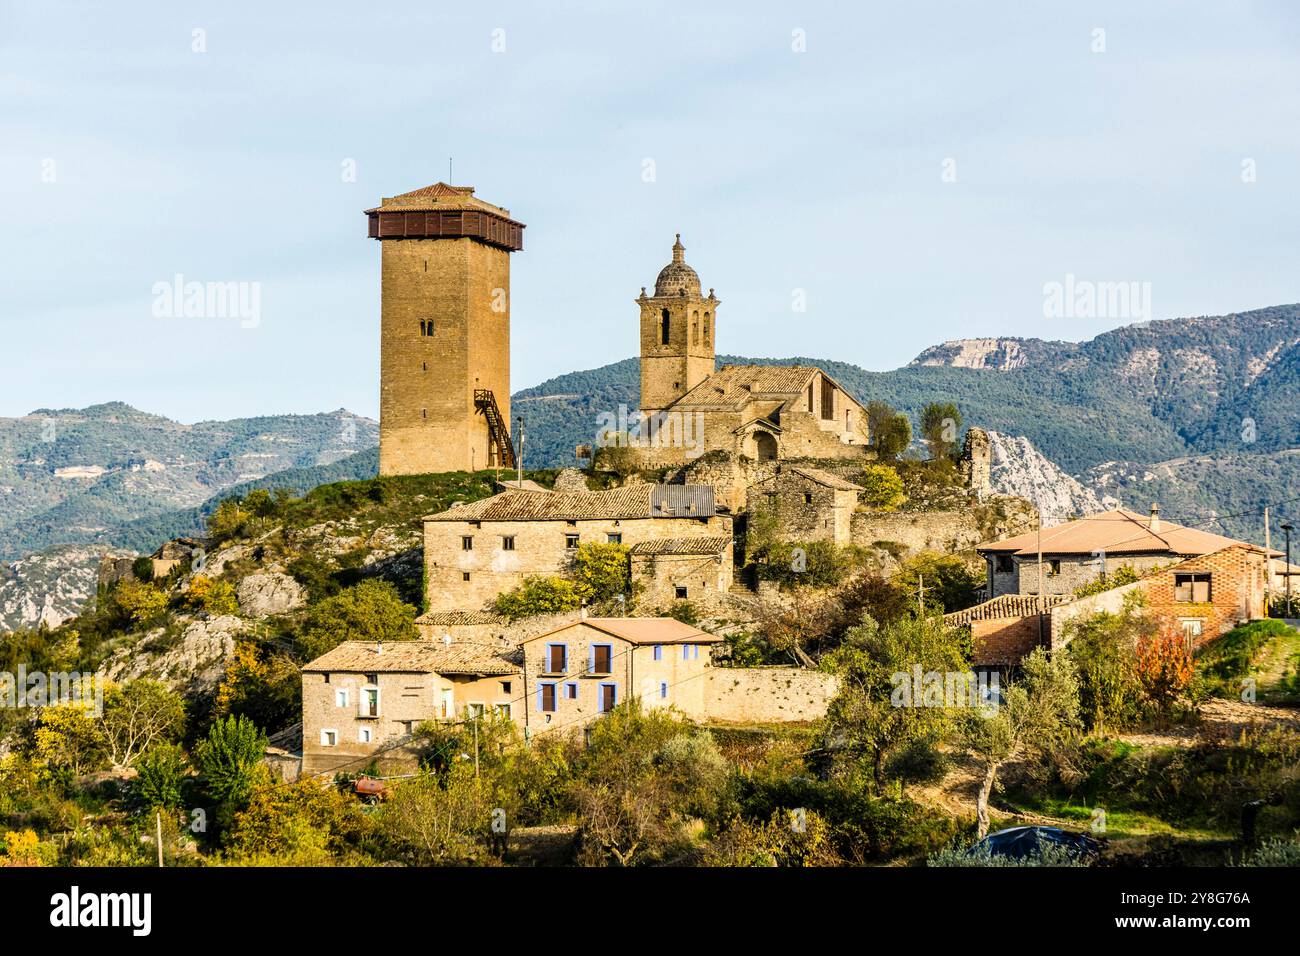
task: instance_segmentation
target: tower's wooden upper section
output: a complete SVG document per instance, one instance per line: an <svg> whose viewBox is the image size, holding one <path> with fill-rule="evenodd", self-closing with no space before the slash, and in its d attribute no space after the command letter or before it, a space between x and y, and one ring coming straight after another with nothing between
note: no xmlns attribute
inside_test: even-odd
<svg viewBox="0 0 1300 956"><path fill-rule="evenodd" d="M469 238L511 252L522 249L524 224L510 218L509 211L474 197L472 186L453 186L440 182L430 186L394 197L384 198L378 207L367 210L370 237L382 240L412 238L422 239Z"/></svg>

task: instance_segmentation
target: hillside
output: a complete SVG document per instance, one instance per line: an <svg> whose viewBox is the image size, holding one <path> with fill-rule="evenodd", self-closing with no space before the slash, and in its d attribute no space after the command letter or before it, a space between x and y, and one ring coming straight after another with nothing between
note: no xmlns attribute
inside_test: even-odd
<svg viewBox="0 0 1300 956"><path fill-rule="evenodd" d="M377 423L344 410L314 415L283 415L185 425L117 402L80 409L40 409L20 418L0 419L0 560L9 560L57 545L95 542L120 543L114 532L119 526L180 509L197 507L221 492L281 472L329 466L377 444ZM300 474L304 487L350 475L314 477ZM129 546L149 546L142 540L126 540Z"/></svg>
<svg viewBox="0 0 1300 956"><path fill-rule="evenodd" d="M1264 502L1289 497L1299 473L1290 449L1300 446L1300 306L1289 305L1224 316L1157 321L1118 329L1082 343L1007 338L962 340L927 349L911 365L888 372L871 372L845 362L809 357L774 359L718 356L718 363L813 364L824 368L862 401L882 399L916 416L927 401L952 400L961 408L966 421L1015 439L1021 437L1099 496L1113 495L1129 507L1146 508L1155 497L1169 502L1168 514L1211 516L1258 508ZM526 422L530 466L572 464L574 445L593 441L601 412L617 414L620 404L636 408L640 362L629 359L599 368L561 376L516 394L515 410ZM1143 477L1150 466L1169 462L1157 483ZM1231 533L1245 533L1243 522L1233 520L1220 526Z"/></svg>

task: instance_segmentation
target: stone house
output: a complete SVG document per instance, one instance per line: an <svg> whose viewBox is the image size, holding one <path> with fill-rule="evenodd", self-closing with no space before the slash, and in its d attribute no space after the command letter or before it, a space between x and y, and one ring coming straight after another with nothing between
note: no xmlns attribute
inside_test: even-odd
<svg viewBox="0 0 1300 956"><path fill-rule="evenodd" d="M711 647L722 639L671 618L586 618L526 640L521 644L525 685L524 721L530 735L586 725L631 696L639 696L644 707L673 707L690 717L701 718L707 715L705 670L710 667Z"/></svg>
<svg viewBox="0 0 1300 956"><path fill-rule="evenodd" d="M782 465L775 475L751 486L747 495L749 507L753 509L767 507L779 514L783 537L797 541L824 540L842 545L850 543L852 519L857 506L861 487L824 470L804 466Z"/></svg>
<svg viewBox="0 0 1300 956"><path fill-rule="evenodd" d="M661 539L732 537L731 516L717 512L712 488L705 485L662 485L640 484L599 492L537 492L513 489L480 501L460 505L424 518L424 548L427 611L485 611L499 595L519 585L527 576L565 574L580 544L592 542L613 542L631 546ZM721 551L725 567L716 580L730 579L731 548Z"/></svg>
<svg viewBox="0 0 1300 956"><path fill-rule="evenodd" d="M1037 646L1057 650L1067 645L1071 635L1070 623L1103 612L1120 613L1134 594L1140 595L1142 613L1157 620L1163 628L1179 630L1193 649L1237 626L1266 616L1265 592L1267 576L1267 556L1262 548L1238 541L1216 551L1150 570L1138 581L1079 598L1068 595L1002 595L974 607L944 616L948 626L970 626L973 648L973 663L977 666L1013 666Z"/></svg>
<svg viewBox="0 0 1300 956"><path fill-rule="evenodd" d="M1039 553L1042 549L1041 587L1042 593L1072 596L1078 589L1127 566L1140 573L1202 555L1206 555L1243 542L1160 519L1158 505L1153 505L1149 517L1122 509L1111 510L1049 528L976 547L987 563L987 592L990 598L1013 594L1037 594L1040 590Z"/></svg>
<svg viewBox="0 0 1300 956"><path fill-rule="evenodd" d="M378 754L398 762L412 758L399 743L420 724L430 719L463 719L492 712L518 720L523 677L519 665L500 645L417 641L381 643L345 642L302 667L302 751L304 775L346 769L357 771Z"/></svg>
<svg viewBox="0 0 1300 956"><path fill-rule="evenodd" d="M711 607L727 594L733 582L732 538L728 535L697 535L683 538L658 538L637 543L630 548L631 578L634 585L639 587L638 605L646 609L667 608L677 601L689 601Z"/></svg>

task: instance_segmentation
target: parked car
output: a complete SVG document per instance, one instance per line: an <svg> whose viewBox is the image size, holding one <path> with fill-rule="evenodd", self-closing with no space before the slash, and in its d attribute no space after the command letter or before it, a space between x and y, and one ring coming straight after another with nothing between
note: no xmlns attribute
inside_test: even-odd
<svg viewBox="0 0 1300 956"><path fill-rule="evenodd" d="M986 851L991 856L1021 859L1040 854L1042 846L1059 846L1078 856L1085 858L1096 857L1104 848L1104 842L1085 833L1070 831L1058 827L1044 826L1021 826L1006 829L990 834L969 848L968 855L975 855Z"/></svg>

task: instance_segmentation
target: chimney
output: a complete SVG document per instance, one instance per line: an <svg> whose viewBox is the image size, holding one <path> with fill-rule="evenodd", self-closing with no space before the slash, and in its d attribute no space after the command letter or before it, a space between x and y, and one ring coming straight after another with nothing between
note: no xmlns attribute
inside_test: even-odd
<svg viewBox="0 0 1300 956"><path fill-rule="evenodd" d="M585 603L580 606L580 620L585 620L587 617L587 607Z"/></svg>
<svg viewBox="0 0 1300 956"><path fill-rule="evenodd" d="M1159 533L1161 527L1159 513L1159 504L1156 502L1152 502L1150 513L1149 530L1153 533Z"/></svg>
<svg viewBox="0 0 1300 956"><path fill-rule="evenodd" d="M378 641L376 651L377 655L382 655L383 646L382 641Z"/></svg>
<svg viewBox="0 0 1300 956"><path fill-rule="evenodd" d="M453 640L451 635L449 632L445 632L443 636L443 642L445 646L451 646Z"/></svg>

